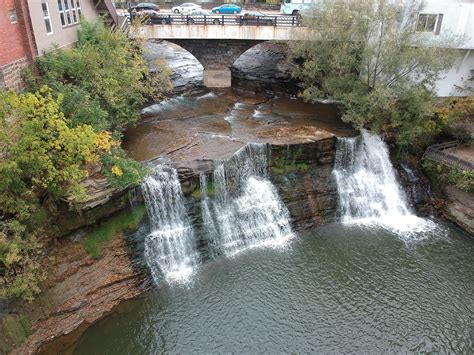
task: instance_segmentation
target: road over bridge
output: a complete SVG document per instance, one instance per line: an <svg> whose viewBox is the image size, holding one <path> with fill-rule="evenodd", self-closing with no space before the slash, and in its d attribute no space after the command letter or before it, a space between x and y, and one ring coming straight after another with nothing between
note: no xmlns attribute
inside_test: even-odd
<svg viewBox="0 0 474 355"><path fill-rule="evenodd" d="M231 66L238 57L253 46L265 41L284 41L302 39L308 32L307 27L302 27L298 19L292 16L261 16L246 20L244 16L226 15L192 16L170 15L162 15L152 19L153 24L145 25L132 31L132 36L139 36L148 40L155 39L165 40L175 43L193 54L204 67L203 77L205 87L231 87Z"/></svg>

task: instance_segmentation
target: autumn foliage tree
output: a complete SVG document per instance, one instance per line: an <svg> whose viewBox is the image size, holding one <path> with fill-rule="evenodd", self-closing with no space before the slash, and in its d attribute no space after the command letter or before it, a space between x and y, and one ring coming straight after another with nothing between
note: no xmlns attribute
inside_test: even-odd
<svg viewBox="0 0 474 355"><path fill-rule="evenodd" d="M62 97L54 98L51 89L42 86L37 92L18 95L11 91L7 93L0 92L0 100L2 107L0 118L1 153L0 162L0 297L21 296L31 298L38 290L37 284L40 272L33 256L40 245L41 228L47 219L47 211L43 208L45 201L49 200L53 202L66 197L78 201L84 197L84 190L79 183L87 176L87 165L99 161L100 150L96 142L96 134L90 125L82 125L75 127L70 127L68 120L59 109Z"/></svg>

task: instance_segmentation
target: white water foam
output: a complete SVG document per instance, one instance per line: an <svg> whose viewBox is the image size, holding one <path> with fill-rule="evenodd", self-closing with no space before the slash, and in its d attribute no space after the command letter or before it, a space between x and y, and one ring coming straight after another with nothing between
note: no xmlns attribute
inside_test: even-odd
<svg viewBox="0 0 474 355"><path fill-rule="evenodd" d="M422 240L434 235L444 235L445 231L440 225L429 219L417 217L408 206L405 195L399 186L394 170L390 161L387 146L378 136L362 131L361 136L354 138L338 138L335 167L333 172L337 184L339 199L338 212L342 222L348 224L356 224L368 226L380 226L394 233L407 242L411 241Z"/></svg>
<svg viewBox="0 0 474 355"><path fill-rule="evenodd" d="M199 263L199 256L196 250L193 228L188 217L184 203L184 199L176 170L167 166L160 165L154 168L153 174L147 177L142 184L142 189L150 221L151 231L145 240L145 259L150 269L154 281L158 283L163 277L169 282L187 282L193 273L194 267Z"/></svg>
<svg viewBox="0 0 474 355"><path fill-rule="evenodd" d="M183 95L164 100L159 103L150 106L143 109L141 112L142 115L149 116L156 115L163 112L170 111L177 109L178 106L185 105L186 103L186 99Z"/></svg>
<svg viewBox="0 0 474 355"><path fill-rule="evenodd" d="M201 180L202 209L204 225L209 236L214 254L223 254L231 256L251 248L264 247L281 247L287 244L288 240L294 237L290 224L288 211L280 199L275 188L267 178L267 155L266 144L249 144L237 152L230 160L218 164L213 173L212 183L214 198L212 202L207 195L208 191L207 180Z"/></svg>
<svg viewBox="0 0 474 355"><path fill-rule="evenodd" d="M217 94L211 91L211 92L205 94L201 96L197 97L197 100L201 100L212 99L217 97Z"/></svg>

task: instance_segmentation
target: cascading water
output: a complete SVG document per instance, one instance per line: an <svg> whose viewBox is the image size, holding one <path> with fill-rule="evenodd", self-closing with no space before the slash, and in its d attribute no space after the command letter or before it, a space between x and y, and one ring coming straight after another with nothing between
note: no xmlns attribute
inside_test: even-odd
<svg viewBox="0 0 474 355"><path fill-rule="evenodd" d="M333 172L337 185L339 198L338 213L343 223L355 223L369 225L379 225L392 231L406 240L422 239L426 236L426 232L440 229L440 227L431 220L420 218L413 214L408 206L405 196L398 183L391 163L386 145L378 136L362 131L361 136L354 138L338 138L335 167Z"/></svg>
<svg viewBox="0 0 474 355"><path fill-rule="evenodd" d="M214 198L211 202L208 196L208 188L207 181L201 182L202 208L204 225L209 236L213 252L219 254L232 255L249 248L264 246L284 245L293 235L289 221L289 212L281 201L275 188L267 178L267 147L263 144L248 144L240 150L229 160L218 164L213 173L212 182L212 191Z"/></svg>
<svg viewBox="0 0 474 355"><path fill-rule="evenodd" d="M142 184L142 189L149 217L151 231L145 240L145 259L151 271L154 280L157 282L163 277L169 281L186 281L191 274L194 266L198 264L199 258L195 245L194 233L184 205L184 199L176 170L168 166L158 165L154 170L153 174L147 177Z"/></svg>

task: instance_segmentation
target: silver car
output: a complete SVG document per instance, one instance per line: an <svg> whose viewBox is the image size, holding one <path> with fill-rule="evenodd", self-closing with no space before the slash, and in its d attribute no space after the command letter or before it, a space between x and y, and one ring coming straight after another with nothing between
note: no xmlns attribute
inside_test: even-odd
<svg viewBox="0 0 474 355"><path fill-rule="evenodd" d="M202 9L201 8L201 6L193 3L183 3L183 4L176 6L171 9L173 13L178 14L185 14L183 15L189 14L193 11Z"/></svg>

